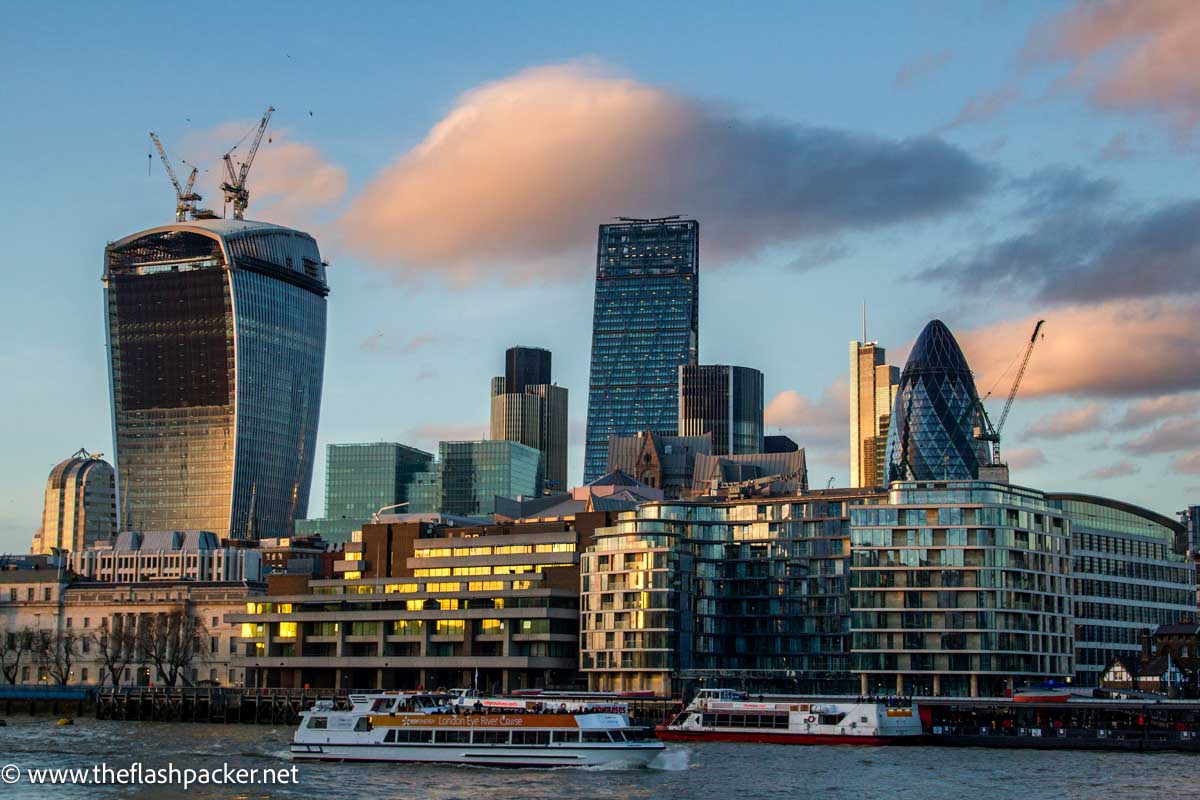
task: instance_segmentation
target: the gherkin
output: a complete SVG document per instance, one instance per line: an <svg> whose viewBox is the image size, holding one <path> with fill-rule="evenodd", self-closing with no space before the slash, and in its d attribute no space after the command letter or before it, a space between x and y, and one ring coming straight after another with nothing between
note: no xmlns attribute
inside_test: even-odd
<svg viewBox="0 0 1200 800"><path fill-rule="evenodd" d="M940 320L932 320L923 330L913 347L898 384L890 425L886 456L888 480L966 480L979 478L979 466L989 464L989 444L975 437L975 428L982 423L978 395L971 371L962 352L950 331Z"/></svg>

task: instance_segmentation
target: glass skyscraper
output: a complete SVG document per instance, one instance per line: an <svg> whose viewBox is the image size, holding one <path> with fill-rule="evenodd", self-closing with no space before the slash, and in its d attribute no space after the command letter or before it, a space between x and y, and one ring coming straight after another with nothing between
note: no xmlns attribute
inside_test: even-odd
<svg viewBox="0 0 1200 800"><path fill-rule="evenodd" d="M684 365L679 368L679 408L678 427L680 436L699 436L712 433L712 455L720 456L763 453L764 387L763 375L759 370L747 367L723 365Z"/></svg>
<svg viewBox="0 0 1200 800"><path fill-rule="evenodd" d="M425 469L434 459L432 454L399 443L378 442L370 443L331 444L327 446L324 518L297 520L295 527L297 535L318 534L330 541L345 541L380 509L409 501L409 490L415 475ZM405 513L403 508L394 513Z"/></svg>
<svg viewBox="0 0 1200 800"><path fill-rule="evenodd" d="M608 461L607 452L609 436L630 436L645 430L675 436L678 424L678 367L698 362L698 307L699 225L695 220L667 219L629 220L599 226L599 233L584 472L585 484L605 475Z"/></svg>
<svg viewBox="0 0 1200 800"><path fill-rule="evenodd" d="M544 475L543 456L537 449L514 441L486 440L476 441L439 442L439 462L430 464L421 472L414 475L414 483L409 493L410 505L405 511L412 513L438 513L461 516L491 516L495 511L495 497L533 497L541 494Z"/></svg>
<svg viewBox="0 0 1200 800"><path fill-rule="evenodd" d="M118 491L118 512L125 530L205 530L236 538L291 534L295 519L306 516L321 399L326 327L327 278L316 241L306 233L265 223L237 220L209 219L160 226L121 239L106 247L104 277Z"/></svg>
<svg viewBox="0 0 1200 800"><path fill-rule="evenodd" d="M990 464L990 445L976 436L976 429L984 427L981 406L971 371L954 337L939 319L927 324L912 348L895 393L895 403L890 420L886 458L888 480L972 480L980 477L979 468Z"/></svg>

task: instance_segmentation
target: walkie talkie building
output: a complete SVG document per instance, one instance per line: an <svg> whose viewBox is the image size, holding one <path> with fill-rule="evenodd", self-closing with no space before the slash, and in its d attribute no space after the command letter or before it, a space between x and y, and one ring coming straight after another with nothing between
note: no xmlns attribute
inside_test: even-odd
<svg viewBox="0 0 1200 800"><path fill-rule="evenodd" d="M151 228L114 242L106 248L104 277L118 492L118 512L124 530L207 530L237 538L291 534L295 519L306 517L321 400L326 330L326 275L316 241L306 233L265 223L225 219L203 219Z"/></svg>

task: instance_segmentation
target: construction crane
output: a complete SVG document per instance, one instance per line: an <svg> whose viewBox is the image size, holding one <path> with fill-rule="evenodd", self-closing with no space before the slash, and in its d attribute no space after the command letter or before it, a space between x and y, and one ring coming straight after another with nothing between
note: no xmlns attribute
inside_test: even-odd
<svg viewBox="0 0 1200 800"><path fill-rule="evenodd" d="M973 414L977 414L976 423L973 428L974 439L992 443L991 458L993 466L1000 465L999 443L1002 431L1008 417L1034 348L1045 320L1038 320L1025 350L998 423L994 427L981 400L976 400L965 412L960 422L960 426ZM990 391L984 399L992 395Z"/></svg>
<svg viewBox="0 0 1200 800"><path fill-rule="evenodd" d="M248 174L271 116L275 109L270 106L264 114L257 129L253 142L245 158L239 168L235 169L232 154L237 145L224 154L223 158L226 169L226 180L220 185L225 194L225 203L233 205L233 218L242 220L249 201L249 194L246 184Z"/></svg>
<svg viewBox="0 0 1200 800"><path fill-rule="evenodd" d="M1042 327L1045 321L1038 319L1024 354L1019 368L1017 372L998 423L996 427L996 435L999 436L1008 417L1016 395Z"/></svg>
<svg viewBox="0 0 1200 800"><path fill-rule="evenodd" d="M176 209L176 222L185 222L189 214L195 215L197 211L197 203L203 198L193 190L198 172L197 168L193 167L184 187L182 187L172 167L164 147L159 138L153 131L149 135L153 142L176 193L177 200Z"/></svg>

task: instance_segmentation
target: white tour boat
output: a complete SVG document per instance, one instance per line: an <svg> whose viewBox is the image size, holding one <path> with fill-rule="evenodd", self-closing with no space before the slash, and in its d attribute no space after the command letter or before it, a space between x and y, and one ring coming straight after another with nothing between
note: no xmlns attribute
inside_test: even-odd
<svg viewBox="0 0 1200 800"><path fill-rule="evenodd" d="M290 749L295 760L427 762L512 767L616 766L644 767L666 747L645 730L630 724L626 707L613 703L553 702L513 699L476 698L473 705L455 705L449 696L419 692L359 694L350 695L351 709L337 711L331 701L319 701L311 710L303 712Z"/></svg>
<svg viewBox="0 0 1200 800"><path fill-rule="evenodd" d="M753 703L743 693L728 689L705 689L669 723L658 726L656 732L660 739L671 741L724 741L784 744L854 744L863 745L911 744L921 741L923 730L916 706L910 703L867 700L809 700L787 697L765 696Z"/></svg>

